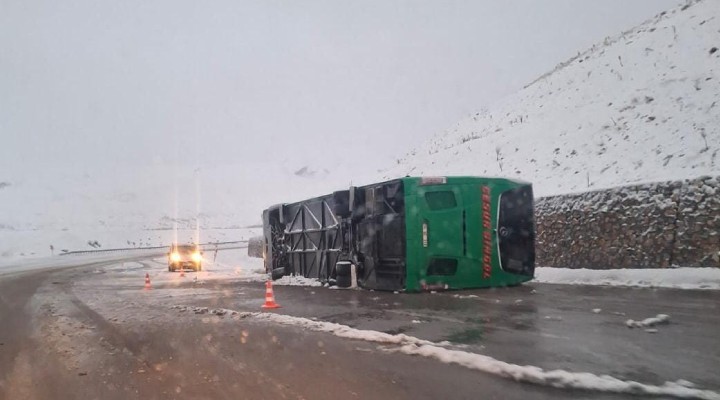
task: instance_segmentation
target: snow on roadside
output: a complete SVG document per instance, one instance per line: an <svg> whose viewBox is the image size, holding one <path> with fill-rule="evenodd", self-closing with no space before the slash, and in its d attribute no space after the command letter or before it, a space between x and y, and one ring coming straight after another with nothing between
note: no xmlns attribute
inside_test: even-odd
<svg viewBox="0 0 720 400"><path fill-rule="evenodd" d="M319 332L331 333L336 336L346 338L385 344L392 344L403 345L407 344L420 345L433 345L438 346L451 344L448 342L443 342L437 343L402 334L390 334L382 332L370 330L362 330L336 323L321 321L281 314L260 312L239 312L227 309L223 309L225 313L239 316L241 318L246 318L250 317L255 319L304 328ZM195 311L203 309L203 307L199 307L179 305L170 306L171 309L177 309L182 311L191 310Z"/></svg>
<svg viewBox="0 0 720 400"><path fill-rule="evenodd" d="M710 268L682 268L660 269L621 269L599 270L540 267L535 269L535 282L558 284L587 285L595 285L668 288L687 289L697 289L716 290L720 289L720 269Z"/></svg>
<svg viewBox="0 0 720 400"><path fill-rule="evenodd" d="M291 286L298 286L317 287L322 286L322 283L316 279L308 278L301 276L283 276L282 278L277 280L273 282L274 285Z"/></svg>
<svg viewBox="0 0 720 400"><path fill-rule="evenodd" d="M250 312L252 313L241 313L241 315L250 316L256 319L268 321L285 325L297 326L319 332L331 333L336 336L346 338L378 343L389 344L404 345L409 344L418 346L423 345L449 345L449 342L436 343L411 336L403 334L390 334L382 332L370 330L363 330L336 323L321 321L317 321L305 318L273 313Z"/></svg>
<svg viewBox="0 0 720 400"><path fill-rule="evenodd" d="M686 398L710 400L720 400L720 393L709 390L696 389L690 382L683 380L667 382L660 386L619 379L608 375L598 375L591 373L560 370L547 371L537 366L522 366L501 361L488 356L464 351L448 349L432 345L417 345L408 344L402 346L398 351L410 355L418 355L436 359L447 364L456 364L471 369L476 370L521 382L566 389L574 389L638 395L669 396L680 398Z"/></svg>
<svg viewBox="0 0 720 400"><path fill-rule="evenodd" d="M456 294L452 296L455 298L464 299L479 298L479 296L475 295L462 295Z"/></svg>
<svg viewBox="0 0 720 400"><path fill-rule="evenodd" d="M647 318L641 321L637 321L630 319L626 320L626 325L630 328L648 328L656 325L669 323L669 315L663 314L659 314L655 317Z"/></svg>
<svg viewBox="0 0 720 400"><path fill-rule="evenodd" d="M378 331L357 329L345 325L280 314L257 312L240 312L222 309L222 315L230 314L239 318L249 318L308 329L318 332L329 333L339 337L376 343L401 346L390 350L410 355L416 355L435 359L444 363L457 365L517 381L558 388L574 389L627 394L663 396L708 400L720 400L720 393L709 390L697 389L692 383L682 379L674 382L666 382L660 386L619 379L608 375L597 375L592 373L561 370L548 371L536 366L524 366L508 363L485 355L446 348L451 343L447 342L436 343L404 334L390 334ZM195 307L181 306L174 306L170 308L185 310L193 310L198 313Z"/></svg>

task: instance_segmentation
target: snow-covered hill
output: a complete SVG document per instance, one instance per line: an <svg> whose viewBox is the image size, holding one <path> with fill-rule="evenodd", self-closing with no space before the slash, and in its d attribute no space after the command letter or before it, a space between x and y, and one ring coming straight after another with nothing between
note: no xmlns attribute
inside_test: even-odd
<svg viewBox="0 0 720 400"><path fill-rule="evenodd" d="M693 177L720 173L720 1L706 0L687 4L659 15L616 37L609 38L563 63L491 109L478 112L399 159L385 174L387 178L405 175L483 175L512 177L534 182L536 195L540 196L617 186L629 183Z"/></svg>

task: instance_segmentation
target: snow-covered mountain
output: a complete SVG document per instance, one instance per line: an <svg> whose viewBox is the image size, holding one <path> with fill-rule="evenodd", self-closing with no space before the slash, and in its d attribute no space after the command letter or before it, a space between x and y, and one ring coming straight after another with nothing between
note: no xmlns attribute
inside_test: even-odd
<svg viewBox="0 0 720 400"><path fill-rule="evenodd" d="M483 175L511 177L533 182L536 194L540 196L610 187L630 183L692 177L720 173L720 1L689 1L681 7L660 14L642 24L615 37L606 39L560 65L494 107L471 116L396 161L396 165L385 171L385 178L408 175Z"/></svg>

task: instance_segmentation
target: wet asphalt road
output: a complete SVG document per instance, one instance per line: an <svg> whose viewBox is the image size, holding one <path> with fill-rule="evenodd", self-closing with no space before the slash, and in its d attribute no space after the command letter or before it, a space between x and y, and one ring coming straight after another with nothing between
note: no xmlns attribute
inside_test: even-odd
<svg viewBox="0 0 720 400"><path fill-rule="evenodd" d="M250 319L183 312L170 308L175 305L203 306L257 312L264 299L264 284L255 282L219 281L192 282L191 275L183 279L168 273L161 264L145 261L132 268L117 268L117 262L0 277L0 399L163 399L177 398L200 399L312 399L363 398L370 399L439 398L478 399L631 398L623 395L551 388L515 382L431 359L389 352L389 347ZM586 287L532 284L513 288L427 294L408 294L320 288L275 286L276 299L283 307L277 313L335 322L361 329L406 334L433 341L448 340L468 351L480 353L511 363L602 374L654 384L685 378L706 389L720 390L720 292ZM653 333L625 327L625 319L644 319L659 313L669 314L672 322ZM149 271L155 280L152 290L143 290L141 277Z"/></svg>

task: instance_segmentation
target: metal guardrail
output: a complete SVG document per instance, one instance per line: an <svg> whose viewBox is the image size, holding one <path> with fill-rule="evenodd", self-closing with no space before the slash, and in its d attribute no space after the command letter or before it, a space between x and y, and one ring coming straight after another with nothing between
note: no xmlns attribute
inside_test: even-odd
<svg viewBox="0 0 720 400"><path fill-rule="evenodd" d="M92 254L98 254L118 252L127 252L136 251L168 249L170 245L164 246L137 247L127 248L100 249L92 250L83 250L64 252L59 254L60 256L67 255ZM205 251L218 249L219 250L246 248L249 241L245 240L239 241L211 242L200 244L201 249ZM237 245L245 242L246 246L226 246L229 245Z"/></svg>

